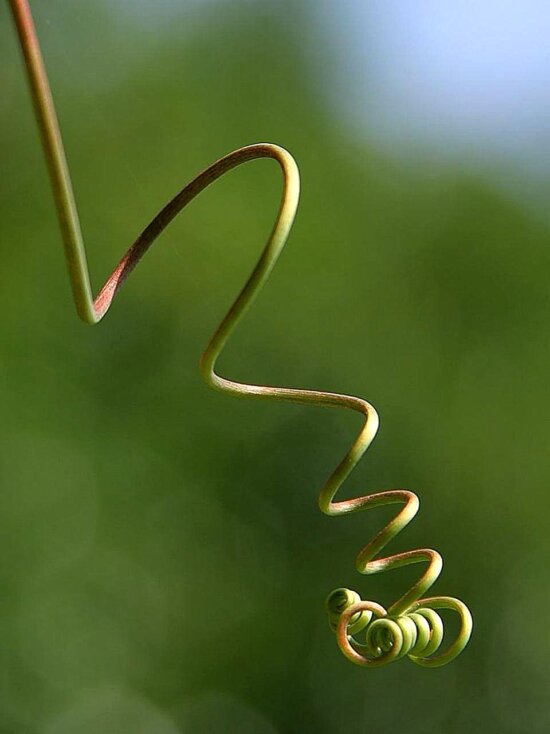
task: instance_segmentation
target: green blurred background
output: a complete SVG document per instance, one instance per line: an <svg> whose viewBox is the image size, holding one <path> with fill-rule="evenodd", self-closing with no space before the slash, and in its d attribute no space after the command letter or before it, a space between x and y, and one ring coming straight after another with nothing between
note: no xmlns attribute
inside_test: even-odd
<svg viewBox="0 0 550 734"><path fill-rule="evenodd" d="M201 351L254 262L276 213L281 182L273 162L261 161L226 176L179 217L138 269L103 323L93 330L80 324L73 312L53 207L7 3L0 5L0 218L2 335L0 385L3 416L0 437L0 731L12 734L338 733L547 732L550 727L548 539L550 295L550 235L546 211L503 189L490 167L433 158L412 143L402 157L351 128L328 94L331 45L304 43L320 21L314 1L181 2L171 16L166 4L42 1L33 4L70 159L96 289L127 245L165 202L199 170L235 147L259 141L279 142L296 155L304 189L296 226L275 273L222 358L222 374L254 382L334 390L367 397L382 415L379 438L345 489L350 494L404 486L419 492L422 512L391 550L430 546L442 552L446 568L434 591L466 600L475 616L474 636L464 655L443 670L424 670L406 661L372 673L355 667L342 658L326 623L322 603L330 589L344 584L384 604L393 601L414 577L414 568L366 580L354 571L354 556L388 516L383 510L349 518L326 519L316 508L318 490L355 435L359 421L344 412L233 400L202 385L196 366Z"/></svg>

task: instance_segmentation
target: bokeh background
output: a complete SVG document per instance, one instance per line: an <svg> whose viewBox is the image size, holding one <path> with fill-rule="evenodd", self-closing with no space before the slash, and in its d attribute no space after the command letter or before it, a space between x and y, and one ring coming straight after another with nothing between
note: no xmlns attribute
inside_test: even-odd
<svg viewBox="0 0 550 734"><path fill-rule="evenodd" d="M414 568L367 580L354 572L354 556L387 517L383 510L352 518L326 519L315 507L318 490L355 435L359 421L344 412L234 400L205 388L196 370L200 352L255 260L276 213L281 182L273 162L262 161L233 172L204 194L172 225L133 276L105 321L94 330L80 324L73 312L54 212L8 6L0 5L0 309L2 316L0 372L0 731L13 734L339 733L546 732L550 729L548 612L550 439L550 239L548 201L550 174L548 8L543 2L433 2L295 0L40 1L33 4L63 128L96 289L128 244L163 204L199 170L235 147L264 140L281 143L295 155L302 171L303 199L291 240L274 274L222 358L221 373L245 380L348 392L369 398L382 416L379 437L346 488L349 493L404 486L419 492L422 512L391 549L433 546L443 553L446 568L434 591L464 598L475 615L475 633L464 655L443 670L423 670L406 661L372 673L352 666L340 655L325 620L322 601L330 589L344 584L384 603L392 602L414 576Z"/></svg>

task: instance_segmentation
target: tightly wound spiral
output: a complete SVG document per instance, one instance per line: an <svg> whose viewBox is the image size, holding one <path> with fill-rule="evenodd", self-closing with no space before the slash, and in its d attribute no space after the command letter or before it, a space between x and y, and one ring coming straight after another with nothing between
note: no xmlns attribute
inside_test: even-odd
<svg viewBox="0 0 550 734"><path fill-rule="evenodd" d="M216 362L225 344L246 310L269 276L288 237L297 209L299 194L299 174L295 161L289 153L277 145L263 143L242 148L227 155L208 167L183 188L158 214L127 251L95 299L92 295L88 266L71 181L47 76L27 0L9 0L23 52L62 232L73 295L79 316L87 323L96 324L106 314L119 288L159 235L183 208L209 185L230 170L248 161L260 158L271 158L278 162L283 174L284 186L278 215L272 232L251 275L211 339L201 359L200 370L204 381L212 387L233 395L299 403L348 408L363 414L364 423L359 435L320 493L318 506L327 515L341 515L390 504L403 504L397 515L359 552L356 563L359 573L374 574L406 565L421 563L428 565L420 579L399 599L387 609L372 601L362 601L356 592L339 588L326 599L329 621L341 650L349 660L363 666L380 666L407 655L413 662L426 666L442 666L461 653L469 639L472 625L471 613L460 600L443 596L421 598L438 578L443 561L435 550L419 549L380 558L379 553L415 517L419 504L417 496L408 490L391 490L356 498L334 502L335 495L370 445L378 428L378 414L367 401L356 397L326 392L246 384L226 379L215 372ZM451 644L446 645L444 652L436 654L443 642L443 624L437 610L454 610L459 616L459 630Z"/></svg>

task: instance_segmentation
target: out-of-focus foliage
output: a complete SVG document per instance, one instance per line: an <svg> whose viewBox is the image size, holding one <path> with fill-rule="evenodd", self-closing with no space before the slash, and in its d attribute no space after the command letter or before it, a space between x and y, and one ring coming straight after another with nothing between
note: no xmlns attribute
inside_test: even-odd
<svg viewBox="0 0 550 734"><path fill-rule="evenodd" d="M0 241L2 326L0 384L3 420L0 429L0 729L11 734L118 734L342 732L547 732L550 722L547 611L549 598L547 485L550 481L548 364L550 356L550 232L486 182L449 168L398 166L370 148L350 141L308 77L300 35L315 9L290 2L201 3L147 32L106 3L35 2L38 26L60 111L96 287L132 239L169 197L202 167L237 146L263 140L281 143L296 156L302 172L303 196L297 225L277 270L221 362L223 374L252 381L350 392L369 398L381 413L381 434L347 488L349 493L402 486L417 490L423 504L416 522L392 547L432 546L442 551L446 567L435 591L463 597L475 615L474 639L462 657L443 670L422 670L405 661L380 671L365 672L342 659L326 624L321 602L333 587L344 584L384 603L397 598L415 570L365 579L354 573L354 555L383 522L384 511L331 520L317 511L316 493L358 429L354 417L321 409L242 402L211 392L201 383L196 367L201 350L251 266L271 226L281 186L273 163L258 162L233 173L199 198L169 229L138 269L103 324L90 330L73 313L54 213L7 5L0 7Z"/></svg>

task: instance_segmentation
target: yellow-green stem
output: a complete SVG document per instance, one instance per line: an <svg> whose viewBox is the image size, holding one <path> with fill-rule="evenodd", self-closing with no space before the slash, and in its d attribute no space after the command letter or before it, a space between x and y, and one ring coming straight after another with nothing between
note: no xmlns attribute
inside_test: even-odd
<svg viewBox="0 0 550 734"><path fill-rule="evenodd" d="M410 564L428 564L421 578L387 610L375 602L361 601L357 594L346 589L335 590L327 600L329 619L343 653L356 664L377 667L406 655L417 664L434 667L445 664L458 655L469 641L472 625L471 615L464 603L449 597L420 598L433 584L441 572L442 562L438 553L430 549L418 549L381 558L377 555L414 517L418 509L418 497L408 490L395 490L334 502L335 495L374 439L378 426L378 417L374 407L361 398L328 392L248 384L227 379L215 373L216 362L224 346L246 310L266 281L286 242L296 213L299 195L299 173L293 157L280 146L262 143L241 148L216 161L187 184L159 213L130 247L94 299L75 199L54 104L29 5L27 0L9 0L20 39L63 239L73 297L79 316L87 323L94 324L101 320L110 307L119 288L159 235L183 208L208 186L228 171L246 162L260 158L272 158L278 163L283 175L283 193L274 227L253 271L210 341L201 359L200 371L207 384L222 391L239 396L351 409L363 415L363 426L353 445L328 479L319 496L319 508L328 515L341 515L387 504L403 504L398 513L359 553L356 565L360 573L373 574ZM443 653L434 656L442 641L443 625L435 609L452 609L460 618L460 632ZM359 642L353 635L365 631L365 642Z"/></svg>

